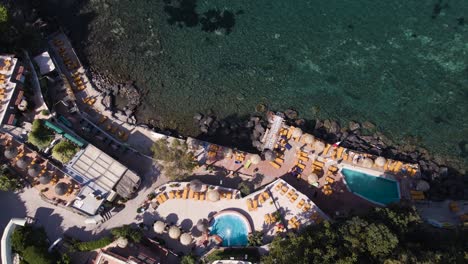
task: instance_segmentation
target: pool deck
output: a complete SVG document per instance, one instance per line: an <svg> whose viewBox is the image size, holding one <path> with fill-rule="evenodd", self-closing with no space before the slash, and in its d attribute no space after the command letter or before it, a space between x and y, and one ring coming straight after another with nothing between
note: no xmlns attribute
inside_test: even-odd
<svg viewBox="0 0 468 264"><path fill-rule="evenodd" d="M270 242L278 232L282 232L295 229L287 223L291 218L295 217L300 224L299 229L303 227L325 219L329 219L327 215L319 209L317 205L313 202L304 194L287 183L283 179L278 179L265 187L247 196L242 198L236 194L232 199L224 199L214 202L208 200L180 199L169 199L153 210L149 209L145 214L151 215L151 221L162 220L169 224L173 224L177 225L185 232L189 232L194 236L195 240L194 244L201 250L206 249L201 245L206 238L196 228L196 223L201 219L205 218L210 220L213 216L225 210L230 210L242 214L249 222L253 230L261 231L265 234L264 238L264 242ZM270 193L270 198L255 210L249 210L247 203L248 200L257 200L260 194L266 192ZM170 187L174 183L169 183L156 190L156 194L167 193L174 190L181 190L186 187L186 183L181 183L180 187ZM265 223L265 215L273 213L277 211L281 213L282 219L274 223L269 224ZM162 235L161 238L166 238L169 245L173 248L187 250L175 240L170 239ZM275 188L278 183L288 187L288 192L283 194ZM293 190L297 194L297 198L293 201L288 198L288 193ZM276 227L281 223L288 228L282 231ZM311 207L307 210L303 210L307 203ZM303 199L303 206L298 205Z"/></svg>

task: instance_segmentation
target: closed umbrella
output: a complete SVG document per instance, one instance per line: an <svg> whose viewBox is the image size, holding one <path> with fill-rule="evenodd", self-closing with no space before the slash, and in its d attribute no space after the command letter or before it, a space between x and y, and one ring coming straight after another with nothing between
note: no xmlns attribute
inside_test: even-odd
<svg viewBox="0 0 468 264"><path fill-rule="evenodd" d="M379 167L383 167L385 165L386 161L387 160L383 157L377 157L375 160L375 165Z"/></svg>
<svg viewBox="0 0 468 264"><path fill-rule="evenodd" d="M68 186L69 185L64 182L61 182L59 183L55 186L55 193L60 196L64 195L67 192Z"/></svg>
<svg viewBox="0 0 468 264"><path fill-rule="evenodd" d="M296 129L295 127L292 133L292 137L294 138L298 138L301 137L303 133L301 129L296 127Z"/></svg>
<svg viewBox="0 0 468 264"><path fill-rule="evenodd" d="M220 193L216 190L209 190L207 193L207 199L213 202L220 200Z"/></svg>
<svg viewBox="0 0 468 264"><path fill-rule="evenodd" d="M4 156L8 159L11 159L16 157L18 153L18 150L16 148L12 147L7 147L4 152Z"/></svg>
<svg viewBox="0 0 468 264"><path fill-rule="evenodd" d="M35 164L31 166L28 170L28 175L32 177L35 177L39 175L41 169L39 165L37 164Z"/></svg>
<svg viewBox="0 0 468 264"><path fill-rule="evenodd" d="M42 184L46 184L51 183L49 182L53 179L52 178L49 174L46 174L44 175L39 178L39 182Z"/></svg>
<svg viewBox="0 0 468 264"><path fill-rule="evenodd" d="M225 158L229 158L232 157L233 152L231 148L224 148L223 153Z"/></svg>
<svg viewBox="0 0 468 264"><path fill-rule="evenodd" d="M195 180L190 181L190 189L194 191L195 192L199 192L201 191L203 187L203 183L199 180L197 179L193 179Z"/></svg>
<svg viewBox="0 0 468 264"><path fill-rule="evenodd" d="M159 234L163 233L166 227L166 224L162 221L158 221L154 223L153 228L155 232Z"/></svg>
<svg viewBox="0 0 468 264"><path fill-rule="evenodd" d="M207 232L208 230L209 222L208 220L204 218L205 219L201 219L198 221L196 226L199 231L202 232Z"/></svg>
<svg viewBox="0 0 468 264"><path fill-rule="evenodd" d="M267 149L264 153L264 156L266 160L271 161L275 160L276 156L276 155L273 151L268 149L268 151Z"/></svg>
<svg viewBox="0 0 468 264"><path fill-rule="evenodd" d="M315 141L314 146L313 144L313 149L318 153L322 152L324 150L325 146L325 144L323 142L319 141Z"/></svg>
<svg viewBox="0 0 468 264"><path fill-rule="evenodd" d="M251 156L250 159L251 163L255 165L259 163L260 163L261 159L261 157L257 154L255 154Z"/></svg>
<svg viewBox="0 0 468 264"><path fill-rule="evenodd" d="M368 158L365 158L363 161L362 166L367 168L371 168L372 167L374 163L372 159Z"/></svg>
<svg viewBox="0 0 468 264"><path fill-rule="evenodd" d="M303 139L304 143L308 144L312 144L314 142L314 138L315 139L313 135L309 134L305 134L302 137L302 141Z"/></svg>
<svg viewBox="0 0 468 264"><path fill-rule="evenodd" d="M430 186L428 182L423 180L422 180L418 181L418 182L416 186L416 189L419 191L425 192L429 190L430 188Z"/></svg>
<svg viewBox="0 0 468 264"><path fill-rule="evenodd" d="M169 237L173 239L177 239L179 238L181 234L181 229L176 226L171 226L169 230Z"/></svg>
<svg viewBox="0 0 468 264"><path fill-rule="evenodd" d="M192 237L189 233L185 233L180 236L180 241L182 245L187 246L191 244L192 242Z"/></svg>
<svg viewBox="0 0 468 264"><path fill-rule="evenodd" d="M318 182L318 177L315 173L311 173L313 174L308 175L307 179L308 183L312 185Z"/></svg>
<svg viewBox="0 0 468 264"><path fill-rule="evenodd" d="M23 158L25 157L21 158L16 162L16 166L20 168L21 169L25 169L27 166L28 165L25 158Z"/></svg>

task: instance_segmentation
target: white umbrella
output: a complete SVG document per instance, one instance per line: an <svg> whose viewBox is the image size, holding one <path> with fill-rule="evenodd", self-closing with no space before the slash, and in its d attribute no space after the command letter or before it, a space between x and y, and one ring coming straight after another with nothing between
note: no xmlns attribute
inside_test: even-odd
<svg viewBox="0 0 468 264"><path fill-rule="evenodd" d="M161 221L158 221L154 223L153 228L156 233L160 234L164 232L166 225L165 223Z"/></svg>
<svg viewBox="0 0 468 264"><path fill-rule="evenodd" d="M268 150L265 151L264 154L265 159L271 161L275 160L276 156L276 155L273 151L268 149Z"/></svg>
<svg viewBox="0 0 468 264"><path fill-rule="evenodd" d="M181 234L181 229L176 226L171 226L168 233L169 233L169 237L173 239L177 239L179 238Z"/></svg>
<svg viewBox="0 0 468 264"><path fill-rule="evenodd" d="M191 244L192 242L192 237L189 233L185 233L180 236L180 241L182 245L187 246Z"/></svg>
<svg viewBox="0 0 468 264"><path fill-rule="evenodd" d="M419 180L416 186L416 188L419 192L420 191L426 192L427 191L431 188L430 187L429 183L423 180Z"/></svg>
<svg viewBox="0 0 468 264"><path fill-rule="evenodd" d="M124 237L119 237L117 241L116 242L117 246L121 248L126 248L128 244L128 240Z"/></svg>
<svg viewBox="0 0 468 264"><path fill-rule="evenodd" d="M224 156L225 158L229 158L232 157L233 152L231 148L224 148L224 152L223 150Z"/></svg>
<svg viewBox="0 0 468 264"><path fill-rule="evenodd" d="M250 159L251 163L255 165L259 163L260 163L261 159L261 158L258 154L255 154L251 155Z"/></svg>
<svg viewBox="0 0 468 264"><path fill-rule="evenodd" d="M313 135L309 134L305 134L302 137L302 141L303 139L304 143L308 144L312 144L314 142L314 138L315 139Z"/></svg>
<svg viewBox="0 0 468 264"><path fill-rule="evenodd" d="M383 157L377 157L375 160L375 165L379 167L383 167L385 165L386 161L387 160Z"/></svg>
<svg viewBox="0 0 468 264"><path fill-rule="evenodd" d="M325 147L325 144L323 142L319 141L315 141L314 146L313 144L313 149L317 152L315 153L319 153L323 151Z"/></svg>
<svg viewBox="0 0 468 264"><path fill-rule="evenodd" d="M313 184L317 183L318 179L318 177L315 173L311 173L313 174L308 175L307 180L309 184Z"/></svg>
<svg viewBox="0 0 468 264"><path fill-rule="evenodd" d="M207 193L207 199L213 202L218 201L220 199L220 195L218 191L216 190L209 190Z"/></svg>
<svg viewBox="0 0 468 264"><path fill-rule="evenodd" d="M206 232L208 231L209 221L206 219L200 219L197 223L196 228L197 226L197 229L201 232Z"/></svg>
<svg viewBox="0 0 468 264"><path fill-rule="evenodd" d="M362 166L367 168L371 168L372 167L374 163L372 159L368 158L365 158L362 163Z"/></svg>
<svg viewBox="0 0 468 264"><path fill-rule="evenodd" d="M296 127L292 133L292 137L294 138L298 138L302 136L303 133L301 129Z"/></svg>
<svg viewBox="0 0 468 264"><path fill-rule="evenodd" d="M190 189L194 191L195 192L199 192L201 191L203 187L203 183L199 180L197 179L193 179L195 180L190 181Z"/></svg>

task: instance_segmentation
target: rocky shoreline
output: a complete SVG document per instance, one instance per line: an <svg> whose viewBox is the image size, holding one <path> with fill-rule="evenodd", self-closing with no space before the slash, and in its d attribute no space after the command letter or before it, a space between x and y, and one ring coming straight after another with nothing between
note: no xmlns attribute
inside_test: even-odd
<svg viewBox="0 0 468 264"><path fill-rule="evenodd" d="M341 126L339 122L327 119L325 120L315 119L313 125L303 119L300 119L298 113L294 109L289 109L282 112L275 113L285 118L288 123L300 128L309 133L330 143L334 143L340 141L342 146L354 150L401 161L418 164L421 170L422 178L431 184L431 189L428 194L431 200L457 199L468 199L468 194L465 190L465 185L464 175L455 169L436 162L427 150L413 145L397 145L377 130L376 125L370 122L366 122L360 123L351 121L345 126ZM234 139L250 140L253 147L260 150L260 140L267 128L268 123L265 118L265 115L253 115L247 120L240 122L229 122L225 120L218 120L214 114L210 113L205 115L198 113L194 115L194 120L201 133L212 136L219 133L223 136L230 136Z"/></svg>

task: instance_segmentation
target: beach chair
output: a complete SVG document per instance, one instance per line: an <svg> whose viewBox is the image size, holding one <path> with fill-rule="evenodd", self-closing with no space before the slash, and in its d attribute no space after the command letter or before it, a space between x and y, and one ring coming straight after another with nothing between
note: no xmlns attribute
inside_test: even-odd
<svg viewBox="0 0 468 264"><path fill-rule="evenodd" d="M248 211L252 211L254 210L253 207L252 199L249 198L249 200L248 198L246 202L247 204Z"/></svg>
<svg viewBox="0 0 468 264"><path fill-rule="evenodd" d="M162 204L164 202L161 196L162 195L158 195L156 198L157 202L160 204Z"/></svg>
<svg viewBox="0 0 468 264"><path fill-rule="evenodd" d="M174 199L175 197L175 191L170 191L169 194L169 199Z"/></svg>
<svg viewBox="0 0 468 264"><path fill-rule="evenodd" d="M300 160L304 162L310 161L309 160L309 158L308 157L300 156L299 159Z"/></svg>
<svg viewBox="0 0 468 264"><path fill-rule="evenodd" d="M311 206L308 202L307 205L306 203L302 209L303 212L307 212L311 207Z"/></svg>
<svg viewBox="0 0 468 264"><path fill-rule="evenodd" d="M184 188L182 196L183 199L187 199L188 197L189 189L188 188Z"/></svg>
<svg viewBox="0 0 468 264"><path fill-rule="evenodd" d="M328 170L333 173L337 172L338 171L338 167L331 165L333 166L329 166Z"/></svg>
<svg viewBox="0 0 468 264"><path fill-rule="evenodd" d="M302 169L303 170L304 170L306 166L304 164L298 163L296 166Z"/></svg>
<svg viewBox="0 0 468 264"><path fill-rule="evenodd" d="M205 196L205 192L204 192L200 193L200 195L199 200L203 200L201 201L205 200L206 194Z"/></svg>
<svg viewBox="0 0 468 264"><path fill-rule="evenodd" d="M225 194L225 198L229 200L232 199L232 194L233 193L229 192Z"/></svg>
<svg viewBox="0 0 468 264"><path fill-rule="evenodd" d="M344 149L343 147L338 147L337 151L335 153L334 158L336 159L340 159L342 156Z"/></svg>
<svg viewBox="0 0 468 264"><path fill-rule="evenodd" d="M189 193L188 197L189 195L189 199L193 199L194 197L194 191L192 190L190 190Z"/></svg>
<svg viewBox="0 0 468 264"><path fill-rule="evenodd" d="M194 197L194 200L199 200L200 193L199 192L195 192L194 195L193 199Z"/></svg>
<svg viewBox="0 0 468 264"><path fill-rule="evenodd" d="M287 197L289 198L296 192L294 191L296 190L292 189L287 193Z"/></svg>
<svg viewBox="0 0 468 264"><path fill-rule="evenodd" d="M262 193L263 198L264 196L265 201L269 199L270 197L269 193L266 191Z"/></svg>
<svg viewBox="0 0 468 264"><path fill-rule="evenodd" d="M273 161L268 162L275 168L278 169L282 166Z"/></svg>
<svg viewBox="0 0 468 264"><path fill-rule="evenodd" d="M286 137L288 140L291 138L294 128L295 129L292 125L291 128L290 126L287 132Z"/></svg>
<svg viewBox="0 0 468 264"><path fill-rule="evenodd" d="M336 181L332 178L328 176L327 175L326 180L327 182L331 184L335 182Z"/></svg>
<svg viewBox="0 0 468 264"><path fill-rule="evenodd" d="M297 200L298 196L298 195L296 192L290 199L291 203L293 203Z"/></svg>
<svg viewBox="0 0 468 264"><path fill-rule="evenodd" d="M181 199L182 197L182 192L183 191L179 190L175 192L175 196L177 199Z"/></svg>
<svg viewBox="0 0 468 264"><path fill-rule="evenodd" d="M270 224L271 222L270 214L265 214L264 217L264 221L266 224Z"/></svg>
<svg viewBox="0 0 468 264"><path fill-rule="evenodd" d="M281 192L281 195L284 195L289 189L290 188L286 186L282 186L281 190L280 194Z"/></svg>
<svg viewBox="0 0 468 264"><path fill-rule="evenodd" d="M283 164L284 163L284 159L278 158L276 158L274 162L276 162L278 164Z"/></svg>
<svg viewBox="0 0 468 264"><path fill-rule="evenodd" d="M283 185L283 184L284 183L280 182L275 186L275 190L278 191L280 190Z"/></svg>
<svg viewBox="0 0 468 264"><path fill-rule="evenodd" d="M326 156L328 153L330 149L331 145L327 143L325 148L322 153L322 156Z"/></svg>
<svg viewBox="0 0 468 264"><path fill-rule="evenodd" d="M300 209L302 208L305 203L305 200L304 199L300 199L302 200L297 204L297 208Z"/></svg>
<svg viewBox="0 0 468 264"><path fill-rule="evenodd" d="M258 194L258 198L257 201L258 199L258 204L261 205L265 202L264 197L260 194L259 196Z"/></svg>

